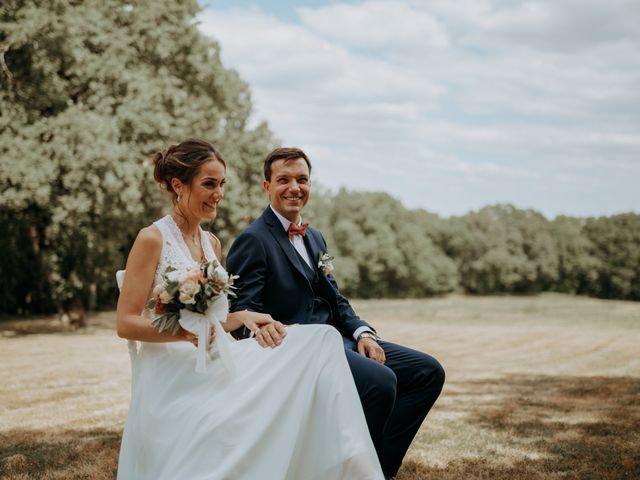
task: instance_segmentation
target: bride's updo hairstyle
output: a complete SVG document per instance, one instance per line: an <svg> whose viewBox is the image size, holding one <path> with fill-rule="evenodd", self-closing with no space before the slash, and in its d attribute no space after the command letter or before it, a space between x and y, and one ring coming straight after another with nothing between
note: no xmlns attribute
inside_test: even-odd
<svg viewBox="0 0 640 480"><path fill-rule="evenodd" d="M157 182L172 195L172 199L175 204L177 199L177 195L170 182L174 178L178 178L184 185L190 185L192 180L196 175L202 165L211 160L217 160L226 168L226 163L217 149L209 143L203 140L195 138L190 138L178 144L170 146L166 149L158 152L152 157L154 165L154 177Z"/></svg>

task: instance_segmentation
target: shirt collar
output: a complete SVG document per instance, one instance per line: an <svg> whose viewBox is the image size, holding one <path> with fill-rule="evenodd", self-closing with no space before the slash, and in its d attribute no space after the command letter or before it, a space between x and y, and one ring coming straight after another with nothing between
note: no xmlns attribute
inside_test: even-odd
<svg viewBox="0 0 640 480"><path fill-rule="evenodd" d="M288 231L289 227L292 222L291 222L274 209L272 205L270 205L270 207L273 212L281 223L285 231ZM296 224L298 225L302 225L302 220L300 217L300 221Z"/></svg>

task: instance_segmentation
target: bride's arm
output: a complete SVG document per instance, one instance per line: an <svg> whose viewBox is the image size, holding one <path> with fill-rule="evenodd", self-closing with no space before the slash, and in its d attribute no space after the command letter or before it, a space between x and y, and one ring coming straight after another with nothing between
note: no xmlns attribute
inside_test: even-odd
<svg viewBox="0 0 640 480"><path fill-rule="evenodd" d="M255 332L259 328L273 322L275 330L283 336L286 336L286 331L281 323L275 320L268 314L245 310L231 313L228 313L227 320L223 325L223 329L227 332L233 331L245 325L251 332Z"/></svg>
<svg viewBox="0 0 640 480"><path fill-rule="evenodd" d="M145 318L141 314L152 291L157 266L159 262L162 246L162 236L156 226L145 227L140 231L134 243L127 260L125 278L119 298L117 308L117 335L122 338L141 341L152 342L192 341L194 336L181 328L174 337L168 330L161 333L151 324L150 318Z"/></svg>

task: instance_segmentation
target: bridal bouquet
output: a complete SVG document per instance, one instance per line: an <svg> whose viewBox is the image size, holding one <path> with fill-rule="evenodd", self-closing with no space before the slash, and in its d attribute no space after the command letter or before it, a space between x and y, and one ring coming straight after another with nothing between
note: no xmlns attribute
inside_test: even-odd
<svg viewBox="0 0 640 480"><path fill-rule="evenodd" d="M167 330L175 335L181 327L204 340L208 337L211 324L217 328L218 349L223 361L229 371L231 358L227 352L228 346L220 322L225 322L228 311L227 295L235 296L233 282L239 276L229 275L216 259L209 262L203 262L196 268L181 273L172 267L167 267L162 276L163 282L155 288L146 306L153 314L152 324L161 332ZM199 341L196 371L206 372L206 341Z"/></svg>
<svg viewBox="0 0 640 480"><path fill-rule="evenodd" d="M152 324L161 332L169 329L174 336L181 326L179 322L182 309L200 314L204 314L215 300L221 295L228 295L235 296L233 282L237 277L228 274L216 259L210 262L203 262L197 268L181 273L172 267L168 267L163 274L163 283L155 287L153 295L145 306L154 313Z"/></svg>

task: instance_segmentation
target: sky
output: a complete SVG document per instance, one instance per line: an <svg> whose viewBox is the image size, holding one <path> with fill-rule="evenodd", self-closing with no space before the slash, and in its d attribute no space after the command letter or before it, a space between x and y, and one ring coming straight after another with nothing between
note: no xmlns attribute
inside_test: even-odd
<svg viewBox="0 0 640 480"><path fill-rule="evenodd" d="M254 108L252 124L265 120L283 145L303 147L313 163L312 180L326 188L389 192L410 208L423 208L444 216L457 215L494 203L510 203L520 208L532 208L552 218L557 215L594 216L640 210L640 8L639 0L563 0L541 1L498 0L255 1L200 0L204 8L198 19L200 30L220 43L223 64L238 71L251 88Z"/></svg>

